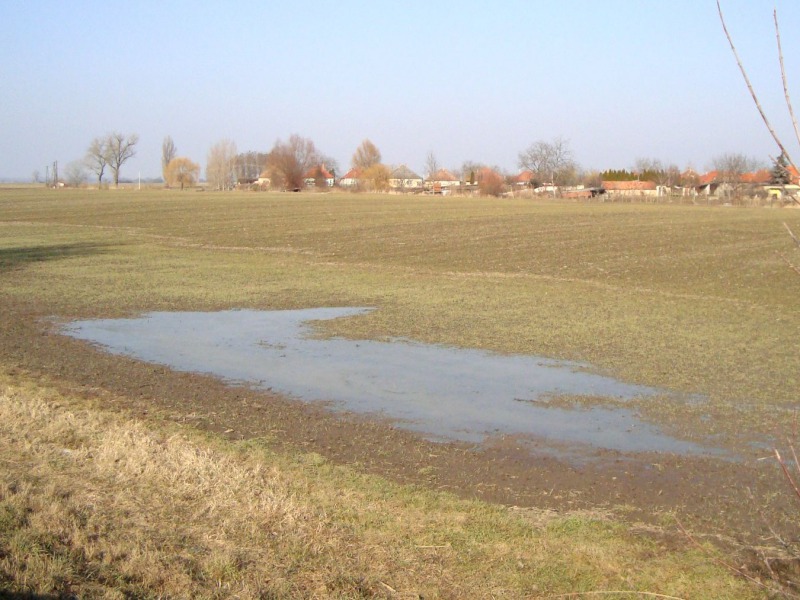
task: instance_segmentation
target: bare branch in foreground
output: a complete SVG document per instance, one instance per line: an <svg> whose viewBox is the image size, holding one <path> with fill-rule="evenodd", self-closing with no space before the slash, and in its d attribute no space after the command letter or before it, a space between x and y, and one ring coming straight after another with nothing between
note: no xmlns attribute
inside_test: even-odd
<svg viewBox="0 0 800 600"><path fill-rule="evenodd" d="M780 68L786 104L793 124L796 137L800 144L800 128L798 128L798 123L794 113L793 106L790 99L785 69L780 35L779 24L777 14L777 9L774 9L773 14L775 26Z"/></svg>
<svg viewBox="0 0 800 600"><path fill-rule="evenodd" d="M791 593L785 590L775 588L767 585L736 567L730 563L716 557L710 555L709 551L694 538L685 528L681 522L677 519L677 525L686 538L694 545L709 557L713 561L719 565L741 576L751 582L773 593L781 595L788 598L796 599L800 599L800 596Z"/></svg>
<svg viewBox="0 0 800 600"><path fill-rule="evenodd" d="M781 467L785 477L799 499L800 499L800 490L786 463L782 457L777 449L774 449L774 453L778 462Z"/></svg>
<svg viewBox="0 0 800 600"><path fill-rule="evenodd" d="M800 239L795 235L786 222L783 222L784 226L795 243L800 247Z"/></svg>
<svg viewBox="0 0 800 600"><path fill-rule="evenodd" d="M799 267L795 265L783 254L779 252L777 252L777 253L787 265L799 275L800 275L800 267Z"/></svg>
<svg viewBox="0 0 800 600"><path fill-rule="evenodd" d="M785 147L776 133L766 115L760 103L739 56L735 46L727 28L719 0L717 0L717 7L722 27L743 77L754 102L766 126L776 143L787 159L791 166L796 167L794 161L792 160Z"/></svg>

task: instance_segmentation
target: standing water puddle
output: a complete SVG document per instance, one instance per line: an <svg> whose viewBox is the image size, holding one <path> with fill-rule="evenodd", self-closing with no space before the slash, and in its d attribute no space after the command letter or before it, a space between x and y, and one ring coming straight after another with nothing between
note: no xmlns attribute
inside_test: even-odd
<svg viewBox="0 0 800 600"><path fill-rule="evenodd" d="M137 318L75 321L63 327L64 334L98 344L110 352L168 366L176 370L210 374L235 383L252 385L309 401L328 401L332 408L388 418L397 425L433 438L478 442L497 434L532 436L560 445L585 445L622 451L650 451L689 454L717 454L714 450L665 435L627 409L594 407L570 410L548 406L544 399L559 395L586 395L624 399L662 394L663 390L630 384L586 371L586 365L530 356L493 354L488 352L406 342L353 341L341 338L316 339L310 322L365 314L370 308L321 308L304 310L268 311L240 310L216 312L152 312Z"/></svg>

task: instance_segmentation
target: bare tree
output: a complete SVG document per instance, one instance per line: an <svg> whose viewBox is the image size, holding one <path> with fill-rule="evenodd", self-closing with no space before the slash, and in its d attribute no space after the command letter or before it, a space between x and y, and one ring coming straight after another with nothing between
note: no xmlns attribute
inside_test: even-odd
<svg viewBox="0 0 800 600"><path fill-rule="evenodd" d="M311 168L320 164L320 156L311 140L302 137L295 134L289 138L288 142L277 141L269 154L267 167L274 184L276 183L288 189L297 190L302 189L304 185L305 175Z"/></svg>
<svg viewBox="0 0 800 600"><path fill-rule="evenodd" d="M81 186L86 182L87 176L85 162L80 160L70 162L66 167L65 172L65 180L70 186L77 187Z"/></svg>
<svg viewBox="0 0 800 600"><path fill-rule="evenodd" d="M357 149L351 160L351 167L360 169L364 171L375 165L380 163L382 158L379 150L369 139L365 139Z"/></svg>
<svg viewBox="0 0 800 600"><path fill-rule="evenodd" d="M663 165L661 161L655 158L645 158L641 157L636 159L634 166L634 172L640 176L645 174L655 178L655 175L663 170Z"/></svg>
<svg viewBox="0 0 800 600"><path fill-rule="evenodd" d="M118 187L119 181L119 172L121 167L127 160L136 155L136 149L135 147L138 142L138 134L132 134L129 136L115 132L108 135L106 140L107 148L107 157L108 165L112 172L115 187Z"/></svg>
<svg viewBox="0 0 800 600"><path fill-rule="evenodd" d="M533 144L526 150L519 154L519 167L531 171L537 183L551 183L555 185L563 185L576 177L577 165L573 159L572 152L567 141L560 137L556 137L552 142L538 141Z"/></svg>
<svg viewBox="0 0 800 600"><path fill-rule="evenodd" d="M323 168L329 172L334 179L339 176L340 173L338 161L334 157L327 155L320 155L320 164Z"/></svg>
<svg viewBox="0 0 800 600"><path fill-rule="evenodd" d="M207 156L206 179L213 189L220 190L226 190L233 189L236 183L236 165L237 149L235 143L228 139L223 139L212 146Z"/></svg>
<svg viewBox="0 0 800 600"><path fill-rule="evenodd" d="M171 137L172 136L166 136L162 143L162 175L165 183L167 179L166 175L167 167L171 160L177 156L177 149Z"/></svg>
<svg viewBox="0 0 800 600"><path fill-rule="evenodd" d="M263 152L250 151L236 155L235 166L237 180L240 182L254 182L267 168L267 164L268 154Z"/></svg>
<svg viewBox="0 0 800 600"><path fill-rule="evenodd" d="M429 151L426 157L425 167L426 175L427 179L432 179L439 170L440 166L436 157L433 151Z"/></svg>
<svg viewBox="0 0 800 600"><path fill-rule="evenodd" d="M185 157L176 157L171 160L167 167L167 183L171 186L180 186L181 191L186 186L190 187L194 186L199 176L200 166L189 159Z"/></svg>
<svg viewBox="0 0 800 600"><path fill-rule="evenodd" d="M102 138L98 137L92 141L87 151L85 162L90 171L97 175L98 187L102 187L102 180L104 173L109 161L109 157L108 138Z"/></svg>
<svg viewBox="0 0 800 600"><path fill-rule="evenodd" d="M713 167L717 174L716 180L723 186L723 195L738 198L741 194L742 189L745 183L744 179L744 175L758 169L761 163L756 159L750 158L740 153L728 153L716 157L713 161Z"/></svg>
<svg viewBox="0 0 800 600"><path fill-rule="evenodd" d="M481 163L470 160L467 160L462 164L460 170L459 168L461 181L468 185L473 186L477 183L478 172L486 166Z"/></svg>
<svg viewBox="0 0 800 600"><path fill-rule="evenodd" d="M665 166L661 160L656 158L637 158L634 165L633 172L642 180L651 181L663 187L670 187L676 184L680 179L680 170L676 165L672 164Z"/></svg>
<svg viewBox="0 0 800 600"><path fill-rule="evenodd" d="M665 178L662 183L662 185L673 186L677 185L681 179L681 169L675 164L673 163L668 165L665 171Z"/></svg>

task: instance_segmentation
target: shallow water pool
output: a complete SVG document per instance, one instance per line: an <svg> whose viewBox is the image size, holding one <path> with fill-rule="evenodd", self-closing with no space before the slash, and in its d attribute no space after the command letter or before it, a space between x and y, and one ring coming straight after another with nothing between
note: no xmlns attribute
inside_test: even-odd
<svg viewBox="0 0 800 600"><path fill-rule="evenodd" d="M371 310L366 308L320 308L301 310L270 311L236 310L216 312L151 312L136 318L75 321L62 327L64 334L96 344L108 351L184 371L210 374L234 384L244 384L285 394L309 402L326 402L333 409L377 416L433 439L481 442L494 435L530 436L546 443L589 446L626 452L650 451L692 454L717 454L715 450L666 435L628 409L600 407L568 409L549 406L547 400L557 395L585 395L626 399L664 394L663 390L625 383L591 371L591 366L532 356L512 355L402 341L355 341L341 338L321 339L314 337L312 321L359 316Z"/></svg>

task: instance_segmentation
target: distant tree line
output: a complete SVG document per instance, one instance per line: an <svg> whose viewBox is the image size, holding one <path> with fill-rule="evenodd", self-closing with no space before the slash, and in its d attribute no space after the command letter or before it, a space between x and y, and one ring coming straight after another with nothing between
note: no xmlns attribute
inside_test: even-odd
<svg viewBox="0 0 800 600"><path fill-rule="evenodd" d="M476 161L467 161L451 172L442 168L432 150L426 155L425 176L431 182L444 172L465 187L478 190L484 195L498 195L521 186L552 189L580 184L596 188L604 181L650 181L665 187L679 186L692 187L698 183L698 174L689 168L682 173L675 164L666 165L657 159L638 158L632 168L588 172L581 169L567 140L557 137L549 141L539 139L518 155L518 165L524 178ZM274 189L301 189L309 186L328 187L341 176L336 160L319 151L312 140L295 134L285 140L277 139L270 152L256 151L238 152L235 142L225 139L216 142L209 150L206 158L205 179L212 190L229 190L239 185L251 185L263 178ZM70 163L64 171L66 181L71 185L85 184L87 170L95 175L99 187L104 185L104 177L108 171L115 186L119 184L120 168L137 153L138 135L113 132L93 139L83 160ZM352 190L382 191L398 187L398 180L391 177L396 168L383 164L380 151L371 140L365 139L356 149L350 161ZM174 140L167 135L162 142L162 177L167 186L184 188L195 186L200 179L201 166L185 156L179 156ZM738 154L726 154L714 159L717 182L730 184L729 189L745 182L742 175L758 168L761 162ZM771 183L784 184L792 181L791 160L782 153L771 172ZM400 188L404 187L407 179L401 178ZM39 180L39 172L34 172L34 180Z"/></svg>
<svg viewBox="0 0 800 600"><path fill-rule="evenodd" d="M235 161L235 170L238 182L255 182L261 175L266 170L269 153L253 151L237 154Z"/></svg>

